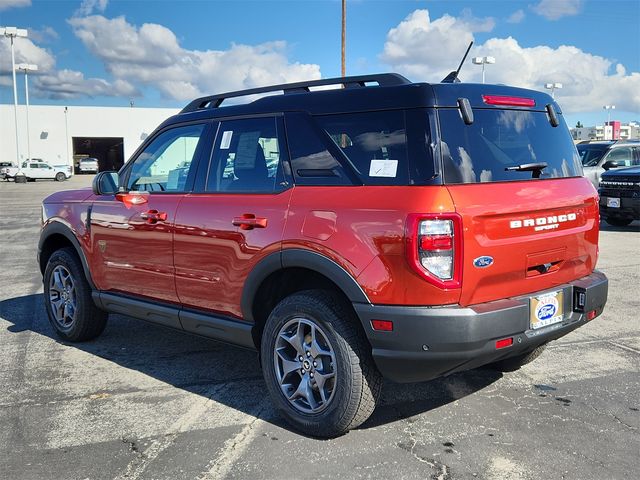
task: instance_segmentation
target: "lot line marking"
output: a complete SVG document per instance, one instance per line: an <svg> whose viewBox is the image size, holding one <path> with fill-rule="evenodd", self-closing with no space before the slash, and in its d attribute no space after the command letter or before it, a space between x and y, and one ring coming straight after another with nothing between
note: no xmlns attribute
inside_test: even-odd
<svg viewBox="0 0 640 480"><path fill-rule="evenodd" d="M254 419L244 426L240 432L233 437L226 440L221 450L221 454L207 465L207 470L198 476L198 480L221 480L227 476L240 457L241 457L258 433L257 428L262 421L261 415L265 408L259 404Z"/></svg>
<svg viewBox="0 0 640 480"><path fill-rule="evenodd" d="M135 480L143 473L150 463L154 460L175 441L179 433L183 433L196 423L201 416L208 410L213 402L212 396L226 384L219 384L209 393L203 392L206 394L204 401L195 403L186 413L173 423L168 429L168 433L158 439L153 440L149 446L144 451L139 453L127 466L125 470L116 476L114 480Z"/></svg>

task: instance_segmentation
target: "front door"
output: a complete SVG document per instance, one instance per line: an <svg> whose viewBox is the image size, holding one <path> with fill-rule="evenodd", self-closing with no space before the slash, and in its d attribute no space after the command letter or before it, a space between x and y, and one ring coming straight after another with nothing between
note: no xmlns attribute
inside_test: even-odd
<svg viewBox="0 0 640 480"><path fill-rule="evenodd" d="M173 262L173 236L176 211L181 200L192 185L205 124L190 124L167 129L155 136L139 154L120 173L120 182L124 192L117 195L97 197L90 214L93 271L96 285L100 290L120 293L177 303Z"/></svg>
<svg viewBox="0 0 640 480"><path fill-rule="evenodd" d="M185 196L178 209L176 217L174 253L177 291L181 303L188 308L212 310L228 316L241 317L240 301L245 281L255 264L267 255L280 250L291 192L290 183L285 177L286 150L281 117L270 116L250 119L227 120L220 122L206 181L199 190Z"/></svg>

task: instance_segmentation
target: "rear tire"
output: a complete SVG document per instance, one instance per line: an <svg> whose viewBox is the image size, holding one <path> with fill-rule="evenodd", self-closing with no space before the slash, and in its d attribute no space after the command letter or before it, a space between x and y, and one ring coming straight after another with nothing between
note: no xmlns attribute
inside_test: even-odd
<svg viewBox="0 0 640 480"><path fill-rule="evenodd" d="M49 320L58 336L67 341L78 342L90 340L99 336L105 328L108 314L95 306L91 296L91 289L85 277L83 268L77 254L73 248L63 248L54 252L49 259L43 276L45 306Z"/></svg>
<svg viewBox="0 0 640 480"><path fill-rule="evenodd" d="M610 217L605 219L606 222L612 226L623 227L627 226L633 222L633 219L625 219L613 217Z"/></svg>
<svg viewBox="0 0 640 480"><path fill-rule="evenodd" d="M61 182L67 179L64 173L60 172L56 174L55 179L56 181Z"/></svg>
<svg viewBox="0 0 640 480"><path fill-rule="evenodd" d="M485 367L487 368L502 372L512 372L516 371L525 365L532 362L542 354L546 347L546 345L542 345L527 353L495 362L488 365Z"/></svg>
<svg viewBox="0 0 640 480"><path fill-rule="evenodd" d="M358 320L347 302L336 293L325 290L309 290L293 294L280 302L271 313L266 323L261 342L261 360L263 373L271 399L285 419L295 428L304 433L317 437L333 437L341 435L363 423L373 413L381 391L382 378L373 361L370 348Z"/></svg>

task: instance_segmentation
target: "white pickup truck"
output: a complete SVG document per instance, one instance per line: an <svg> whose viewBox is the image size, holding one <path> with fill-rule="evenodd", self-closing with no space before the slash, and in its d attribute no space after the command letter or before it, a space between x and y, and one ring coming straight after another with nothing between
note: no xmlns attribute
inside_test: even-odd
<svg viewBox="0 0 640 480"><path fill-rule="evenodd" d="M58 181L63 181L71 177L71 167L66 165L56 166L52 166L42 161L41 161L35 159L29 162L25 161L22 165L22 171L28 181L34 181L38 179L52 179ZM14 179L19 170L18 167L4 167L0 169L0 178L4 178L5 180Z"/></svg>

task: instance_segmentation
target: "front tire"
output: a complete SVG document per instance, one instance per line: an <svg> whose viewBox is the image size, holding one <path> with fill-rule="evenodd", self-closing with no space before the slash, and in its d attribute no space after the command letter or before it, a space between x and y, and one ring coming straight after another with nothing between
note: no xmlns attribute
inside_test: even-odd
<svg viewBox="0 0 640 480"><path fill-rule="evenodd" d="M271 313L266 323L261 343L261 360L263 373L269 393L278 410L291 425L302 432L317 437L333 437L341 435L363 423L373 413L381 391L382 379L373 362L369 346L357 318L345 300L334 292L322 290L309 290L293 294L280 302Z"/></svg>
<svg viewBox="0 0 640 480"><path fill-rule="evenodd" d="M47 264L43 278L45 307L51 324L56 332L62 339L73 342L87 341L97 337L102 333L106 325L108 314L95 306L91 296L91 289L85 277L82 266L74 249L70 248L62 248L52 254Z"/></svg>

